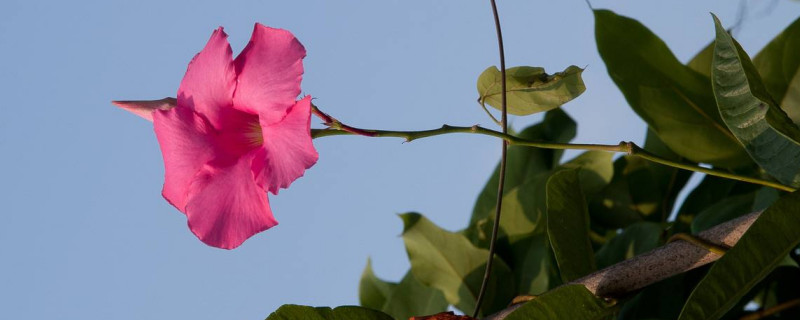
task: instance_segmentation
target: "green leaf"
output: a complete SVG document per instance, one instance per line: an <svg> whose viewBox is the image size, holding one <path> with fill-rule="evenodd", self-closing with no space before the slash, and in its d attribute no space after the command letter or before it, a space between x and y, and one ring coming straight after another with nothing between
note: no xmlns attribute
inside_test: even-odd
<svg viewBox="0 0 800 320"><path fill-rule="evenodd" d="M635 222L643 220L658 222L665 222L671 213L678 194L691 176L691 172L657 164L635 156L624 156L617 159L614 163L614 175L610 183L603 190L591 199L589 207L593 220L603 227L614 229L623 228ZM645 149L665 159L681 161L680 157L672 152L652 131L648 129Z"/></svg>
<svg viewBox="0 0 800 320"><path fill-rule="evenodd" d="M707 274L694 289L681 314L680 320L693 319L717 319L723 315L732 307L755 285L780 264L789 253L800 244L800 220L797 215L800 204L800 191L790 194L786 194L761 214L733 248L712 266Z"/></svg>
<svg viewBox="0 0 800 320"><path fill-rule="evenodd" d="M468 239L461 234L446 231L438 227L418 213L408 213L400 215L404 222L404 230L402 235L411 264L411 270L416 278L423 284L440 290L448 302L460 310L469 312L474 309L477 296L482 282L488 251L484 249L475 247ZM511 271L504 261L495 256L491 277L494 280L489 282L482 310L488 313L501 309L509 303L515 294L514 281Z"/></svg>
<svg viewBox="0 0 800 320"><path fill-rule="evenodd" d="M504 320L517 320L540 319L559 320L557 319L572 320L576 319L587 320L598 320L603 319L613 314L619 309L615 306L610 306L601 299L595 296L582 285L577 284L575 285L566 285L550 291L532 300L527 302L507 316Z"/></svg>
<svg viewBox="0 0 800 320"><path fill-rule="evenodd" d="M566 170L577 170L580 182L580 188L584 194L592 194L603 188L610 181L612 173L611 153L596 151L585 152L565 163L549 171L539 173L504 197L504 201L497 252L511 266L518 281L518 287L522 293L539 294L561 283L559 272L547 234L547 181L555 173ZM490 216L484 225L489 226L494 219Z"/></svg>
<svg viewBox="0 0 800 320"><path fill-rule="evenodd" d="M724 125L714 104L714 99L709 79L679 62L663 41L636 20L617 15L607 10L595 10L595 30L598 49L610 75L621 91L632 108L674 152L694 162L708 163L727 168L734 168L752 164L743 148Z"/></svg>
<svg viewBox="0 0 800 320"><path fill-rule="evenodd" d="M773 204L780 197L780 193L778 190L768 187L763 187L756 191L755 196L754 202L751 211L761 211L767 208Z"/></svg>
<svg viewBox="0 0 800 320"><path fill-rule="evenodd" d="M689 194L684 201L678 212L678 215L672 229L672 233L691 232L691 225L696 216L715 204L719 203L732 196L747 194L758 190L759 186L752 184L706 175L700 183ZM755 205L752 210L755 211ZM762 206L760 209L766 208Z"/></svg>
<svg viewBox="0 0 800 320"><path fill-rule="evenodd" d="M712 73L714 93L719 110L725 123L759 166L782 183L796 187L800 186L800 130L778 106L768 93L748 56L721 25L718 19L714 17L717 35Z"/></svg>
<svg viewBox="0 0 800 320"><path fill-rule="evenodd" d="M712 41L706 46L691 59L687 64L688 67L697 72L709 78L711 77L711 67L713 58L714 48L714 42Z"/></svg>
<svg viewBox="0 0 800 320"><path fill-rule="evenodd" d="M549 242L548 235L542 232L534 233L536 234L521 238L511 244L504 255L509 257L509 263L512 267L512 271L517 282L518 294L524 294L539 295L563 283Z"/></svg>
<svg viewBox="0 0 800 320"><path fill-rule="evenodd" d="M332 309L328 307L315 307L295 305L287 305L282 306L277 310L268 316L267 320L295 320L299 319L310 320L393 320L391 317L379 311L361 307L353 306L343 306Z"/></svg>
<svg viewBox="0 0 800 320"><path fill-rule="evenodd" d="M580 177L582 190L587 194L593 194L602 189L610 180L613 173L613 168L611 162L611 153L599 151L588 151L553 169L543 172L529 171L527 179L520 185L505 187L509 191L503 196L502 220L500 224L501 235L500 239L506 238L510 242L514 242L521 238L529 236L533 233L546 231L545 219L546 201L546 189L547 179L555 172L568 169L581 169L578 173ZM478 235L477 245L486 245L488 241L488 228L493 220L493 215L488 215L469 227Z"/></svg>
<svg viewBox="0 0 800 320"><path fill-rule="evenodd" d="M386 313L397 319L407 319L413 316L429 315L445 311L447 310L448 304L443 294L438 290L424 285L416 279L410 270L390 293L385 304L381 310Z"/></svg>
<svg viewBox="0 0 800 320"><path fill-rule="evenodd" d="M571 66L561 72L549 76L542 67L534 67L521 66L511 68L506 70L507 98L507 112L514 115L527 115L554 109L575 98L584 92L586 88L581 77L582 69L575 66ZM477 86L479 94L479 102L488 104L498 110L502 110L502 76L497 67L493 66L486 69L478 78Z"/></svg>
<svg viewBox="0 0 800 320"><path fill-rule="evenodd" d="M604 268L654 249L660 245L663 228L659 224L651 222L639 222L631 225L623 230L623 232L610 240L599 249L596 256L597 260L597 264L599 268Z"/></svg>
<svg viewBox="0 0 800 320"><path fill-rule="evenodd" d="M568 282L586 275L596 270L593 251L589 236L589 221L587 205L579 180L578 170L563 170L553 174L548 180L546 196L547 202L547 232L563 281Z"/></svg>
<svg viewBox="0 0 800 320"><path fill-rule="evenodd" d="M686 289L694 285L693 281L687 281L688 275L684 273L673 276L645 287L631 299L625 302L620 311L617 320L624 320L657 319L661 320L676 319L689 294Z"/></svg>
<svg viewBox="0 0 800 320"><path fill-rule="evenodd" d="M708 207L696 216L691 225L691 233L698 233L724 222L752 212L752 208L754 203L756 192L752 193L737 195L724 199Z"/></svg>
<svg viewBox="0 0 800 320"><path fill-rule="evenodd" d="M790 83L786 93L783 98L781 102L781 107L787 114L792 120L795 124L800 125L800 71L798 71L793 78Z"/></svg>
<svg viewBox="0 0 800 320"><path fill-rule="evenodd" d="M754 57L753 63L758 71L768 92L772 97L781 102L781 107L796 124L800 124L800 54L796 54L800 51L800 18L799 18L773 39L761 52Z"/></svg>
<svg viewBox="0 0 800 320"><path fill-rule="evenodd" d="M397 285L396 283L387 282L380 279L373 272L371 264L371 259L368 259L367 264L362 274L359 285L359 297L361 306L371 308L380 311L386 302L386 300L390 293Z"/></svg>
<svg viewBox="0 0 800 320"><path fill-rule="evenodd" d="M511 145L507 149L507 171L505 185L505 195L511 193L515 188L543 172L547 172L557 166L564 151ZM527 128L518 135L526 139L559 143L569 142L576 135L576 124L562 109L556 109L546 113L543 121ZM487 226L488 218L493 214L496 203L499 168L498 165L478 197L474 207L469 227L465 232L472 242L478 244L488 244L488 235L483 230Z"/></svg>

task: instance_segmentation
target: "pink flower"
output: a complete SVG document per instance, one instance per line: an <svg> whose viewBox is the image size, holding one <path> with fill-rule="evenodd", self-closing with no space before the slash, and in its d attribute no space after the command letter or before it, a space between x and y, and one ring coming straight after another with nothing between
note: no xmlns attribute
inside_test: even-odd
<svg viewBox="0 0 800 320"><path fill-rule="evenodd" d="M276 225L265 190L277 195L279 188L286 188L316 162L318 157L310 136L310 96L297 101L303 72L304 47L290 32L256 24L251 40L235 60L222 27L214 31L206 46L190 63L179 88L177 100L170 98L154 101L121 101L113 103L153 122L165 163L165 181L162 194L170 203L187 216L190 230L202 241L211 246L228 249L235 248L251 236Z"/></svg>

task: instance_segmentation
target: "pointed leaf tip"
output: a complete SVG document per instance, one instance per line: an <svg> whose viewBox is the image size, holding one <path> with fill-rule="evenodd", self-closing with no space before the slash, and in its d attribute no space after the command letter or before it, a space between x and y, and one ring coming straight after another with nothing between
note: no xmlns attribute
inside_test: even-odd
<svg viewBox="0 0 800 320"><path fill-rule="evenodd" d="M800 188L800 130L782 110L768 92L758 72L747 54L722 26L720 20L712 14L716 31L716 37L712 69L712 85L717 107L722 119L727 127L756 163L783 184Z"/></svg>

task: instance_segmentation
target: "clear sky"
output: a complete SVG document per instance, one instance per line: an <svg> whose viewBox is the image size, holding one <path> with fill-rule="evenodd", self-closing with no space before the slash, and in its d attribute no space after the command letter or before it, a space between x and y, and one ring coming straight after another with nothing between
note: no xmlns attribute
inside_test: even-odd
<svg viewBox="0 0 800 320"><path fill-rule="evenodd" d="M175 94L189 60L202 48L216 26L225 26L235 54L246 45L255 22L291 30L307 48L303 88L325 111L354 126L387 129L428 129L444 124L493 126L475 101L477 74L498 61L489 1L151 1L49 1L3 0L0 4L0 244L0 319L261 319L282 304L334 305L357 304L357 283L368 256L380 277L397 281L408 268L397 213L417 210L448 230L465 227L475 199L499 158L499 142L488 137L459 135L431 138L404 144L400 140L357 137L328 137L314 141L321 159L305 176L270 200L280 225L251 239L233 252L207 247L189 232L184 216L162 199L163 165L151 123L109 105L112 99L157 99ZM508 66L533 65L557 72L572 64L585 67L586 93L563 108L579 122L577 141L584 143L616 143L622 140L642 141L645 127L629 108L607 74L595 47L592 15L583 0L555 1L515 1L499 3L505 35ZM737 21L740 1L613 1L591 1L641 21L663 38L681 60L686 61L713 38L712 10L729 27ZM800 14L800 2L784 0L746 1L745 19L734 35L752 55ZM540 116L511 120L516 129L539 120Z"/></svg>

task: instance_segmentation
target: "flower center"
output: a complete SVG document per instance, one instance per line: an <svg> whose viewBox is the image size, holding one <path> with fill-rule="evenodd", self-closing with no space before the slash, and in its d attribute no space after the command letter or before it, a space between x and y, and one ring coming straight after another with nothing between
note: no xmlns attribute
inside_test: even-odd
<svg viewBox="0 0 800 320"><path fill-rule="evenodd" d="M244 134L246 142L249 146L256 147L263 145L264 141L263 136L262 129L257 118L256 117L255 121L251 121L246 125Z"/></svg>

